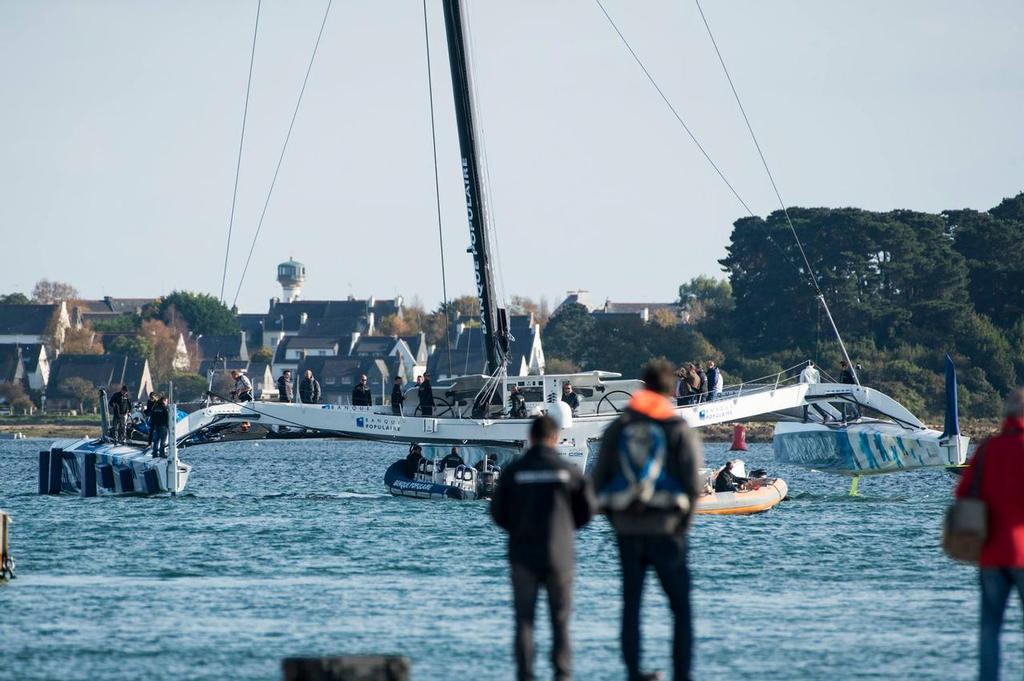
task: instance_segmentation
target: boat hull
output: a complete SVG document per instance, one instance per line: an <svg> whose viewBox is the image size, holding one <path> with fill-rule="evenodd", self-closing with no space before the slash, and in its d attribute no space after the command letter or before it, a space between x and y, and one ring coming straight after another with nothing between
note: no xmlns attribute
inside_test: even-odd
<svg viewBox="0 0 1024 681"><path fill-rule="evenodd" d="M473 500L478 498L476 494L470 491L447 485L436 483L418 481L408 477L405 468L406 460L398 460L387 469L384 478L385 485L393 496L404 496L422 499L440 499Z"/></svg>
<svg viewBox="0 0 1024 681"><path fill-rule="evenodd" d="M812 423L781 422L776 425L773 441L776 462L845 475L869 475L962 464L966 458L968 438L961 436L944 437L937 431L929 429L910 429L886 422L871 422L834 426Z"/></svg>
<svg viewBox="0 0 1024 681"><path fill-rule="evenodd" d="M59 456L60 470L60 492L88 496L107 494L123 494L150 495L184 491L192 467L178 461L177 485L174 489L173 472L168 458L153 458L147 450L136 446L115 444L86 439L74 441L60 441L53 444L49 452L44 452L49 458L49 465L53 466Z"/></svg>
<svg viewBox="0 0 1024 681"><path fill-rule="evenodd" d="M696 510L697 515L743 515L759 513L770 509L782 501L788 493L788 486L782 479L775 480L755 490L736 492L729 492L713 493L700 496L697 501Z"/></svg>

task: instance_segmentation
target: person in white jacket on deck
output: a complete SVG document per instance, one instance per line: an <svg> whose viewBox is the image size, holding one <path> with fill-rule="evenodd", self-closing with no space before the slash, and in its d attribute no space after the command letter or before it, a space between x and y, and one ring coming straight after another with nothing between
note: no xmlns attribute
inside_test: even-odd
<svg viewBox="0 0 1024 681"><path fill-rule="evenodd" d="M799 378L799 382L802 383L815 384L820 382L820 374L812 361L808 361L806 367L801 372Z"/></svg>

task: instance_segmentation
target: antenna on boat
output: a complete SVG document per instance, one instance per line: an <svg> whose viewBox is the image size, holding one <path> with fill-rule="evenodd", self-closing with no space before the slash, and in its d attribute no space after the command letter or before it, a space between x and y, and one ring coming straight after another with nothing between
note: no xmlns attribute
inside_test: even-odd
<svg viewBox="0 0 1024 681"><path fill-rule="evenodd" d="M467 214L471 238L469 251L473 257L478 296L481 308L480 320L482 326L487 364L486 373L495 374L507 363L510 339L506 309L498 306L496 295L485 197L482 185L482 169L477 146L479 136L474 120L473 88L464 32L465 14L460 0L444 0L443 5L457 126L461 155Z"/></svg>

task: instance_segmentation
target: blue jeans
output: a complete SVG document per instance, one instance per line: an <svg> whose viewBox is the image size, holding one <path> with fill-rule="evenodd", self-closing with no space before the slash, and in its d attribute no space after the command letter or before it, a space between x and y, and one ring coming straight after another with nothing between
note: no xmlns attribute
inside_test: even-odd
<svg viewBox="0 0 1024 681"><path fill-rule="evenodd" d="M981 597L981 616L979 656L980 668L979 681L999 681L999 639L1006 607L1011 588L1015 588L1024 603L1024 568L981 568L980 573Z"/></svg>
<svg viewBox="0 0 1024 681"><path fill-rule="evenodd" d="M673 651L674 681L688 681L690 677L692 642L692 627L690 605L690 579L687 563L687 544L685 536L618 536L623 583L623 606L621 639L622 651L629 681L640 679L641 667L640 613L643 587L648 568L653 568L668 599L674 622Z"/></svg>
<svg viewBox="0 0 1024 681"><path fill-rule="evenodd" d="M156 456L165 457L169 430L167 427L157 427L153 429L153 455Z"/></svg>

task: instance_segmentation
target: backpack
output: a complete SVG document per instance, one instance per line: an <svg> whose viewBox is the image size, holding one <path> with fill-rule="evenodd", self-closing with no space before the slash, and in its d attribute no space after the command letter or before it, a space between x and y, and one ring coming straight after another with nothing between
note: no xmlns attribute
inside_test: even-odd
<svg viewBox="0 0 1024 681"><path fill-rule="evenodd" d="M626 423L619 434L617 446L618 468L611 482L600 492L599 499L602 507L615 511L641 511L646 508L654 508L664 510L677 510L685 513L690 510L689 499L681 481L669 474L666 468L668 452L668 434L664 425L646 418Z"/></svg>

